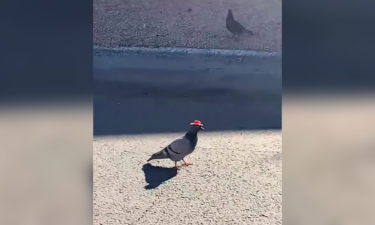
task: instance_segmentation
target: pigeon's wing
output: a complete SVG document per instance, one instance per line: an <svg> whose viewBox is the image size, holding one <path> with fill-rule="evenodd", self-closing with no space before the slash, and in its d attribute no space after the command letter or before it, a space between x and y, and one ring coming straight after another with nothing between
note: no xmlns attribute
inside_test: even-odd
<svg viewBox="0 0 375 225"><path fill-rule="evenodd" d="M149 161L155 159L164 159L168 158L175 161L180 160L188 154L192 152L193 148L191 142L185 137L177 139L160 151L152 155L147 161Z"/></svg>
<svg viewBox="0 0 375 225"><path fill-rule="evenodd" d="M233 29L237 31L238 32L242 32L246 31L246 28L243 26L238 22L234 20L233 19L232 24Z"/></svg>
<svg viewBox="0 0 375 225"><path fill-rule="evenodd" d="M153 154L147 161L149 161L155 159L163 159L170 158L170 155L169 157L167 150L166 152L166 148L164 148L164 149L158 152Z"/></svg>
<svg viewBox="0 0 375 225"><path fill-rule="evenodd" d="M190 141L186 138L183 137L183 138L176 139L176 140L171 143L171 144L167 146L167 150L170 150L172 153L177 154L185 155L190 153L192 149L192 145Z"/></svg>

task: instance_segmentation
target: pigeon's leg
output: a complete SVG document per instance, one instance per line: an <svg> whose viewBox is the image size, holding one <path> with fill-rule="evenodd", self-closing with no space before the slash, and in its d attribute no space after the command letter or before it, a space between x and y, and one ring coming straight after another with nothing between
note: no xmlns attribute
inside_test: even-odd
<svg viewBox="0 0 375 225"><path fill-rule="evenodd" d="M177 166L177 161L175 161L175 167L173 167L177 170L179 170L181 168Z"/></svg>
<svg viewBox="0 0 375 225"><path fill-rule="evenodd" d="M188 162L187 162L183 159L182 159L184 163L185 166L194 165L192 163Z"/></svg>

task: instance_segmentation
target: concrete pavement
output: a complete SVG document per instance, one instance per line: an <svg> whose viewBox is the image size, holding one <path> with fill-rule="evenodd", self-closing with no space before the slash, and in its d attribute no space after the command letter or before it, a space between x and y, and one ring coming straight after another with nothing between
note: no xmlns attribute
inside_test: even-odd
<svg viewBox="0 0 375 225"><path fill-rule="evenodd" d="M184 168L177 172L173 167L174 163L168 160L151 161L151 164L146 163L147 158L153 153L159 150L182 133L172 133L145 135L97 136L94 141L94 207L93 212L95 224L227 224L281 224L281 131L258 131L214 132L201 132L196 151L186 158L194 164Z"/></svg>

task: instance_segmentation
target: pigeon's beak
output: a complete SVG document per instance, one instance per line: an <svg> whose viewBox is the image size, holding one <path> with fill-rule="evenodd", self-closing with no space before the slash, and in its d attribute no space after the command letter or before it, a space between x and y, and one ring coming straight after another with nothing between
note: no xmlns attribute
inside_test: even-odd
<svg viewBox="0 0 375 225"><path fill-rule="evenodd" d="M200 126L200 129L202 130L206 129L202 126Z"/></svg>

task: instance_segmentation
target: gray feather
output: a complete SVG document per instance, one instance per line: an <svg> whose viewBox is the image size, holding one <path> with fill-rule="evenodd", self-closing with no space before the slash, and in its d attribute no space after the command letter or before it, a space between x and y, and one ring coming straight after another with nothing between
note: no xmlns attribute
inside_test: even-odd
<svg viewBox="0 0 375 225"><path fill-rule="evenodd" d="M166 153L166 148L164 148L164 149L158 152L153 154L147 161L149 161L155 159L164 159L169 158L167 151Z"/></svg>

